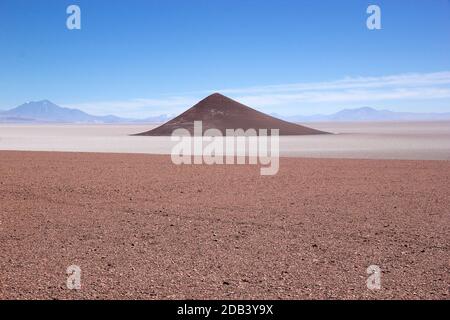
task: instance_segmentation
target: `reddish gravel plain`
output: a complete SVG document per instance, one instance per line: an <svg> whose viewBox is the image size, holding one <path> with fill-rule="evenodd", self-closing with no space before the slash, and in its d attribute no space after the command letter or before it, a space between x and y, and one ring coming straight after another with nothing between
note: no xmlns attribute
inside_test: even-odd
<svg viewBox="0 0 450 320"><path fill-rule="evenodd" d="M450 269L450 161L404 161L309 159L282 158L277 176L259 176L259 166L175 166L168 156L117 154L6 152L0 153L0 299L335 299L449 299ZM368 265L379 265L382 271L381 290L371 292L366 286ZM81 266L81 290L68 290L66 286L66 268L71 265Z"/></svg>

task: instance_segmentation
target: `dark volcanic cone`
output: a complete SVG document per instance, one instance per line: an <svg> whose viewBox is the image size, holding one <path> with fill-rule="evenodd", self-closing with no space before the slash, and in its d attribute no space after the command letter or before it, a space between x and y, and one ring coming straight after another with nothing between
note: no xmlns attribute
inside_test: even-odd
<svg viewBox="0 0 450 320"><path fill-rule="evenodd" d="M192 107L177 117L162 125L152 130L138 134L136 135L151 136L170 136L175 129L182 128L187 129L193 136L194 132L194 121L202 121L203 131L214 128L220 130L224 136L227 129L254 129L258 132L259 129L267 129L270 136L270 129L279 129L279 135L302 135L325 134L325 132L281 120L268 115L253 109L218 93L215 93L202 100Z"/></svg>

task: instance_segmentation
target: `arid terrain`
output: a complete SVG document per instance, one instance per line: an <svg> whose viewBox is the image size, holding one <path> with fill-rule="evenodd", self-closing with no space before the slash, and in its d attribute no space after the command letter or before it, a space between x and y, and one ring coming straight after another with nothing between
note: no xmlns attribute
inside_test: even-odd
<svg viewBox="0 0 450 320"><path fill-rule="evenodd" d="M294 136L280 136L280 155L286 157L341 158L370 159L440 160L450 160L450 121L429 121L427 122L384 122L342 123L336 122L308 123L307 126L334 134ZM141 125L131 124L127 125L37 124L30 125L20 124L1 124L0 129L0 150L92 152L163 154L169 154L174 144L169 137L147 136L129 136L156 127L148 124Z"/></svg>
<svg viewBox="0 0 450 320"><path fill-rule="evenodd" d="M450 161L360 160L281 158L279 174L262 178L258 166L245 165L223 166L192 165L176 167L168 156L121 154L0 151L0 299L38 299L118 298L133 299L302 299L323 298L402 299L449 299L450 269ZM381 290L370 291L366 286L366 268L376 264L382 269ZM80 265L82 289L77 291L66 289L66 268L71 265Z"/></svg>

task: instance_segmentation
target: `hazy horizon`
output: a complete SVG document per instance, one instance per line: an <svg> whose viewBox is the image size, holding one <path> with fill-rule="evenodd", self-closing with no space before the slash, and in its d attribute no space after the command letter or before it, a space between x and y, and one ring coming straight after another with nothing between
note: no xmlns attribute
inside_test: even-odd
<svg viewBox="0 0 450 320"><path fill-rule="evenodd" d="M279 114L274 112L269 115L290 121L305 121L309 122L322 121L429 121L450 120L450 112L435 113L413 112L396 112L392 110L375 108L367 106L353 108L345 108L341 109L336 112L327 114L318 114L306 115L302 114L290 115ZM107 117L109 116L116 117L123 121L128 120L135 121L160 118L161 122L164 122L179 115L180 114L172 114L168 113L145 117L138 118L126 117L121 117L113 113L103 114L92 114L82 109L74 108L67 106L59 106L49 99L35 101L28 101L18 106L4 110L0 109L0 116L4 113L10 111L26 106L29 104L36 104L38 108L48 103L52 104L59 108L80 111L94 117ZM31 120L41 120L44 118L39 118L25 117L19 114L13 114L8 116L27 118ZM351 118L363 112L369 119L353 119ZM342 115L342 119L333 119L331 116ZM193 106L187 106L184 111ZM380 116L387 117L383 120ZM437 116L444 116L444 118L440 118ZM74 123L79 122L74 119ZM404 116L402 120L401 116Z"/></svg>

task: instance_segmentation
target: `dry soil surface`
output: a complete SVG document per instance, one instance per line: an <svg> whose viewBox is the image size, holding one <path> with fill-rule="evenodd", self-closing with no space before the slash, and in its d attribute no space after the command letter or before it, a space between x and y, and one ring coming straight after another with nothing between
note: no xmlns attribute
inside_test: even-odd
<svg viewBox="0 0 450 320"><path fill-rule="evenodd" d="M321 299L328 298L373 299L406 298L449 299L450 187L450 161L350 160L282 158L277 176L259 176L259 166L244 165L238 166L174 165L167 156L120 154L17 152L2 151L0 155L0 299L78 299L82 298L167 299ZM367 269L371 264L381 267L381 289L372 291L366 287ZM81 290L70 290L66 288L67 268L77 264L81 269Z"/></svg>

